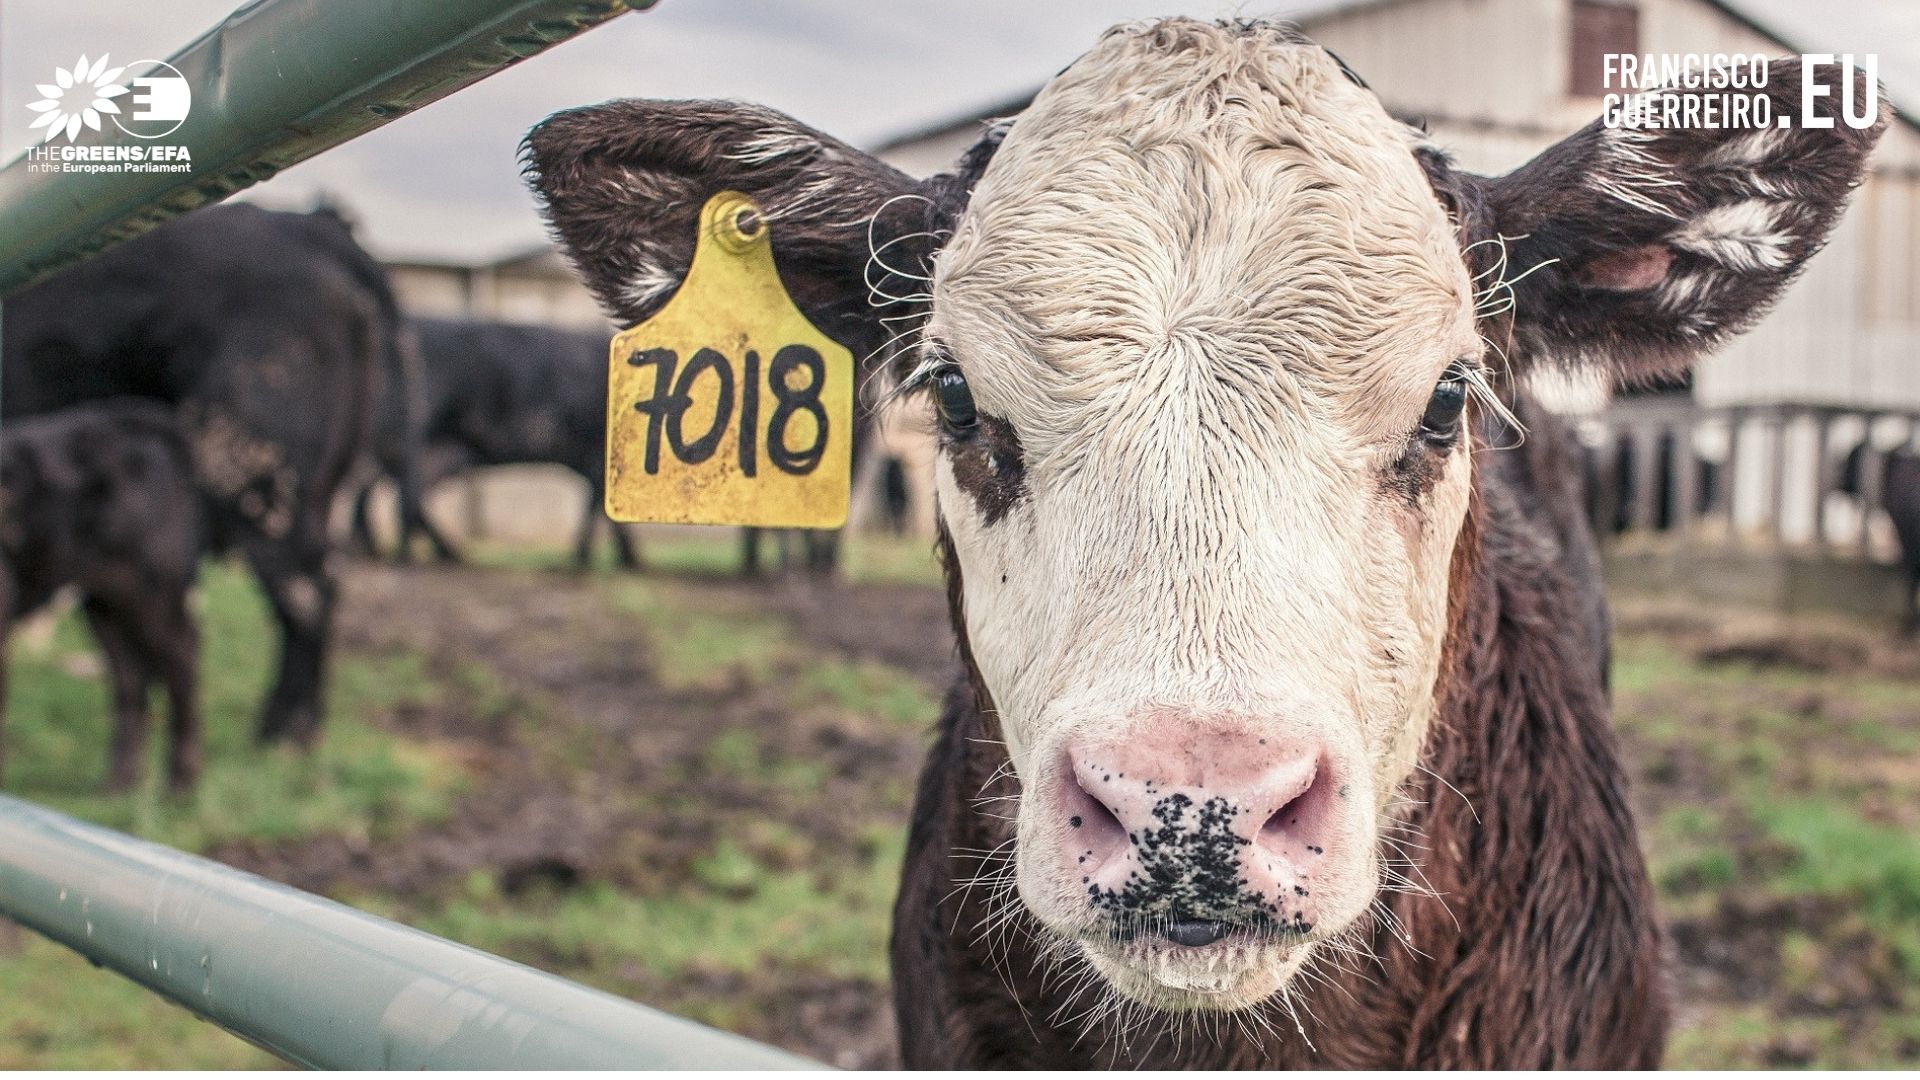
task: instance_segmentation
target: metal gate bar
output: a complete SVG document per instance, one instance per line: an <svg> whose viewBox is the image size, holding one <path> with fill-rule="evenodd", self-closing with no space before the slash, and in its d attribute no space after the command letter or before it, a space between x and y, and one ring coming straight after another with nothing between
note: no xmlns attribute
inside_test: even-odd
<svg viewBox="0 0 1920 1080"><path fill-rule="evenodd" d="M32 282L68 263L124 241L172 217L226 197L313 155L432 102L622 13L653 6L653 0L251 0L167 60L191 83L192 105L186 122L161 142L186 145L194 165L191 173L34 173L24 157L0 169L0 296ZM108 123L101 134L87 132L80 145L141 145Z"/></svg>
<svg viewBox="0 0 1920 1080"><path fill-rule="evenodd" d="M0 912L293 1063L317 1068L600 1069L669 1068L819 1068L806 1060L639 1005L219 864L84 822L10 797L0 796Z"/></svg>

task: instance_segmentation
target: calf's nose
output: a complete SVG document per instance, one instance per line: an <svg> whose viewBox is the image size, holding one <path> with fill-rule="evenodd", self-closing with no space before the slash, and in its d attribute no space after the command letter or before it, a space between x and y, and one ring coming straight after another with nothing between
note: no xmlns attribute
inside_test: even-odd
<svg viewBox="0 0 1920 1080"><path fill-rule="evenodd" d="M1314 738L1202 733L1175 724L1119 742L1076 744L1067 751L1065 854L1093 905L1123 919L1161 924L1176 944L1206 945L1220 936L1218 931L1199 932L1195 920L1253 921L1256 917L1299 928L1311 925L1310 900L1316 869L1338 829L1337 777L1323 743Z"/></svg>

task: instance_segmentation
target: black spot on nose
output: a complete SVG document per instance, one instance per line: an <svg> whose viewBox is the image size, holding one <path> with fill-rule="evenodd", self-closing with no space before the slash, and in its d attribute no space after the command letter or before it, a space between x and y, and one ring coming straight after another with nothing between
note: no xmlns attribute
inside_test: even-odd
<svg viewBox="0 0 1920 1080"><path fill-rule="evenodd" d="M1182 920L1170 924L1163 932L1165 937L1174 944L1186 947L1199 947L1211 944L1225 937L1232 928L1229 923L1206 920Z"/></svg>

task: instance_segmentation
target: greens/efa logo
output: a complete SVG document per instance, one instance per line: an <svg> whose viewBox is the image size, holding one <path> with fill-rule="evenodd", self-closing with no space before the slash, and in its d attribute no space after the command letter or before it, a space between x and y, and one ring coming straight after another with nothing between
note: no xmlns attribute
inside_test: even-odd
<svg viewBox="0 0 1920 1080"><path fill-rule="evenodd" d="M144 60L122 66L110 66L110 55L104 54L94 61L83 55L71 68L56 68L53 81L35 86L41 97L26 106L38 115L29 129L45 129L40 141L49 142L62 135L71 144L83 128L101 132L104 119L132 137L154 140L172 134L187 118L191 105L191 86L179 70L161 60ZM144 73L129 79L122 78L130 68Z"/></svg>

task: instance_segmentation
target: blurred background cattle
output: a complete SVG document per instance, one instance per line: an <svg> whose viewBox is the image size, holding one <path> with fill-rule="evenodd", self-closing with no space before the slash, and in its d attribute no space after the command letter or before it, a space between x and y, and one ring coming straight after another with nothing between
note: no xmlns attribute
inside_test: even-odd
<svg viewBox="0 0 1920 1080"><path fill-rule="evenodd" d="M257 723L259 740L309 743L318 737L337 580L328 558L330 509L339 484L362 446L375 401L384 393L406 399L399 310L384 270L354 240L348 224L336 213L289 214L232 204L182 218L6 299L4 311L4 376L0 405L6 418L31 416L106 397L136 395L171 405L193 451L196 478L208 504L214 544L237 546L254 570L276 614L281 644L278 676Z"/></svg>
<svg viewBox="0 0 1920 1080"><path fill-rule="evenodd" d="M594 538L604 522L611 535L621 567L637 569L640 560L627 526L607 520L603 509L605 470L607 336L601 332L467 320L419 319L411 324L420 352L417 403L383 408L374 442L380 475L397 481L411 470L423 491L430 491L442 480L482 466L547 463L565 467L588 486L573 550L575 564L583 569L590 563ZM399 498L397 552L406 559L416 531L424 535L440 559L457 560L457 553L415 502ZM368 480L355 495L352 527L362 551L375 551L370 515L373 481ZM416 431L409 427L408 416L422 417Z"/></svg>

